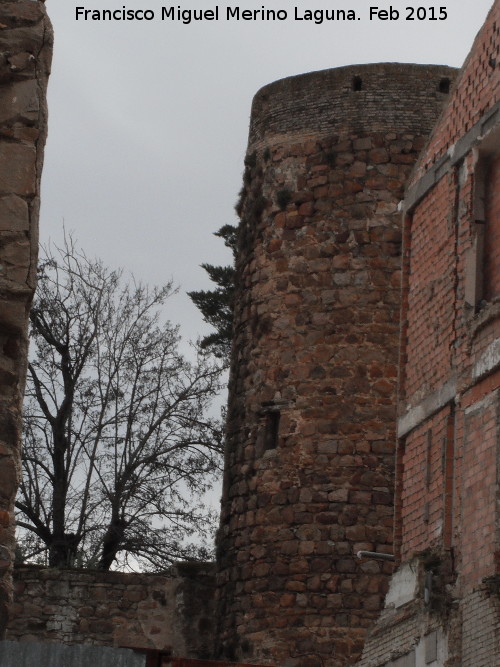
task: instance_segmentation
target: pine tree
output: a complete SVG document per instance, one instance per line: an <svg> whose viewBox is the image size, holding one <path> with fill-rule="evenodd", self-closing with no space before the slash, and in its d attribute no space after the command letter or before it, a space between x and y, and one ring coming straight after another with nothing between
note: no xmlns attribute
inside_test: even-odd
<svg viewBox="0 0 500 667"><path fill-rule="evenodd" d="M202 268L207 272L209 277L217 286L215 290L205 290L188 292L189 297L201 312L205 321L216 329L216 331L204 337L201 342L201 347L210 351L217 357L228 363L231 344L233 316L235 270L234 265L216 266L208 264L201 264ZM236 249L238 229L234 225L226 224L213 234L223 239L226 246L232 250L234 260L236 253Z"/></svg>

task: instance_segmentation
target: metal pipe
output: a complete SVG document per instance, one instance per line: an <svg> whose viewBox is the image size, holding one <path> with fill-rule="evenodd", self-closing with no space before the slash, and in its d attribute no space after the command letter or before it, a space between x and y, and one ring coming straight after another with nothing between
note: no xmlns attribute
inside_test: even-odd
<svg viewBox="0 0 500 667"><path fill-rule="evenodd" d="M358 559L367 558L376 559L380 560L395 561L395 556L392 554L383 553L360 550L357 554Z"/></svg>

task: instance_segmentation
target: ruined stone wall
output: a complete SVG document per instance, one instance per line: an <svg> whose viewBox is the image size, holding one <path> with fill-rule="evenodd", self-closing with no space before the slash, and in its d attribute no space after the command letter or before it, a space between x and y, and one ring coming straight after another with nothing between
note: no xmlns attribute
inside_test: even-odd
<svg viewBox="0 0 500 667"><path fill-rule="evenodd" d="M186 564L180 564L166 575L133 574L79 570L58 570L24 566L14 569L15 591L7 634L8 640L23 641L54 642L64 644L86 644L143 649L169 650L176 656L199 658L210 658L214 629L213 607L214 567L210 564Z"/></svg>
<svg viewBox="0 0 500 667"><path fill-rule="evenodd" d="M273 662L283 667L322 665L344 667L359 658L367 628L375 622L382 605L392 564L355 558L358 549L392 553L395 398L399 333L401 217L398 208L409 173L439 114L454 70L444 67L384 64L327 70L280 81L263 88L254 99L242 195L237 290L222 512L218 543L219 593L219 643L216 656L248 662Z"/></svg>
<svg viewBox="0 0 500 667"><path fill-rule="evenodd" d="M51 58L52 31L42 2L30 0L0 1L0 639L3 635L7 620L7 608L11 593L11 568L14 546L14 528L13 505L20 474L20 416L27 362L27 331L28 313L35 286L38 238L39 189L47 122L45 96Z"/></svg>
<svg viewBox="0 0 500 667"><path fill-rule="evenodd" d="M497 666L500 653L500 539L499 488L500 474L500 285L497 274L500 263L500 100L500 0L496 1L451 92L450 100L411 176L405 199L401 373L398 428L399 437L396 506L396 531L400 565L392 580L384 612L368 641L361 665L365 667L392 665L396 657L402 664L489 667ZM431 636L441 660L419 662L418 647L427 643ZM386 640L396 634L402 639L395 646Z"/></svg>

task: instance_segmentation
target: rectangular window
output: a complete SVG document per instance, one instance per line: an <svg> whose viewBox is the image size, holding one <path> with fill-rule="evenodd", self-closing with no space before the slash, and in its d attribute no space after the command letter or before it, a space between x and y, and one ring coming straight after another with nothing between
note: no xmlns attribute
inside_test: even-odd
<svg viewBox="0 0 500 667"><path fill-rule="evenodd" d="M266 417L265 432L265 439L264 446L265 450L274 449L278 447L279 439L280 411L275 410L267 413Z"/></svg>
<svg viewBox="0 0 500 667"><path fill-rule="evenodd" d="M481 143L473 175L472 216L472 244L466 255L465 278L465 300L468 305L477 310L500 297L500 129L490 133Z"/></svg>
<svg viewBox="0 0 500 667"><path fill-rule="evenodd" d="M489 159L485 185L485 219L484 242L484 257L485 261L483 298L489 302L500 296L500 152Z"/></svg>
<svg viewBox="0 0 500 667"><path fill-rule="evenodd" d="M472 243L466 255L465 274L465 300L467 304L476 310L479 306L484 297L484 258L485 212L486 174L487 168L484 159L479 158L474 171L473 211L472 230Z"/></svg>

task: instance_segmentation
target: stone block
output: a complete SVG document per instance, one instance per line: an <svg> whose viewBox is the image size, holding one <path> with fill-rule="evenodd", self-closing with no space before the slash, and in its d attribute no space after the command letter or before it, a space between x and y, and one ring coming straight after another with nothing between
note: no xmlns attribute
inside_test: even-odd
<svg viewBox="0 0 500 667"><path fill-rule="evenodd" d="M426 665L432 663L438 659L438 635L436 631L432 632L424 638L425 652L425 661Z"/></svg>
<svg viewBox="0 0 500 667"><path fill-rule="evenodd" d="M44 16L44 12L38 2L22 1L24 2L2 2L0 6L0 23L2 23L4 28L15 28L19 26L33 26L43 20Z"/></svg>
<svg viewBox="0 0 500 667"><path fill-rule="evenodd" d="M0 88L0 124L10 121L22 120L31 123L37 121L40 110L39 92L36 80L31 79L24 81L20 81Z"/></svg>
<svg viewBox="0 0 500 667"><path fill-rule="evenodd" d="M35 194L36 188L36 171L35 167L36 157L36 152L34 147L23 145L0 142L0 194L14 194L22 196L30 196Z"/></svg>
<svg viewBox="0 0 500 667"><path fill-rule="evenodd" d="M8 195L0 198L0 231L26 231L29 227L29 210L26 201L20 197L15 195ZM1 110L1 101L0 108Z"/></svg>
<svg viewBox="0 0 500 667"><path fill-rule="evenodd" d="M0 499L8 500L8 501L12 500L14 494L17 488L18 482L18 471L14 459L10 456L5 456L0 458ZM3 380L0 374L0 382Z"/></svg>

